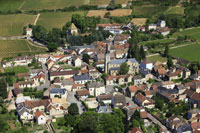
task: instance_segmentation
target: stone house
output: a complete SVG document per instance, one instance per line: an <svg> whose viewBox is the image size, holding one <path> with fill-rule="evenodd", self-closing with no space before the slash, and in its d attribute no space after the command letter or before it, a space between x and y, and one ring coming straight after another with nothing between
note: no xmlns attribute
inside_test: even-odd
<svg viewBox="0 0 200 133"><path fill-rule="evenodd" d="M96 96L96 97L100 95L105 93L105 87L104 83L100 82L92 82L87 85L87 89L89 90L91 96Z"/></svg>

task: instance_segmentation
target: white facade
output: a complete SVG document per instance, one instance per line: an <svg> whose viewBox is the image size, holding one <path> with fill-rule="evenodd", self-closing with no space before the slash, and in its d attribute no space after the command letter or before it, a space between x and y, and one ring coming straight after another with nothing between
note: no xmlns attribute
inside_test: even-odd
<svg viewBox="0 0 200 133"><path fill-rule="evenodd" d="M78 58L74 60L74 66L76 67L80 67L82 64L82 60L79 58Z"/></svg>
<svg viewBox="0 0 200 133"><path fill-rule="evenodd" d="M148 30L156 30L157 26L154 24L148 26Z"/></svg>
<svg viewBox="0 0 200 133"><path fill-rule="evenodd" d="M46 117L44 115L40 115L36 120L39 125L42 124L46 124Z"/></svg>
<svg viewBox="0 0 200 133"><path fill-rule="evenodd" d="M144 69L152 70L153 68L153 63L146 63L148 64L141 62L140 67Z"/></svg>
<svg viewBox="0 0 200 133"><path fill-rule="evenodd" d="M105 93L105 86L101 86L103 87L93 88L89 88L90 95L94 96L98 96Z"/></svg>
<svg viewBox="0 0 200 133"><path fill-rule="evenodd" d="M21 116L20 114L20 119L23 120L33 120L33 115L32 114L28 112L24 112Z"/></svg>

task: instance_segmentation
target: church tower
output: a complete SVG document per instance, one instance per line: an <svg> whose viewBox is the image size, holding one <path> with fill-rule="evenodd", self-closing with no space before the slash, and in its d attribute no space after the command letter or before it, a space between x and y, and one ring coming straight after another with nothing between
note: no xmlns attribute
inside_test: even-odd
<svg viewBox="0 0 200 133"><path fill-rule="evenodd" d="M104 72L108 74L108 64L110 61L110 44L107 44L106 46L105 59L104 68Z"/></svg>

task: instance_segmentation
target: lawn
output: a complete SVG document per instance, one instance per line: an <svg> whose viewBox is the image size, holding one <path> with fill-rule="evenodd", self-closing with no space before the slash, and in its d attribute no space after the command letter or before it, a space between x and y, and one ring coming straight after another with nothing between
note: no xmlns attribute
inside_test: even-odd
<svg viewBox="0 0 200 133"><path fill-rule="evenodd" d="M18 10L18 8L22 5L24 0L0 0L0 10L1 12L14 11Z"/></svg>
<svg viewBox="0 0 200 133"><path fill-rule="evenodd" d="M12 14L10 15L0 15L0 36L18 36L23 34L23 27L28 25L29 24L33 24L34 21L36 17L35 15L19 14Z"/></svg>
<svg viewBox="0 0 200 133"><path fill-rule="evenodd" d="M0 40L0 57L4 57L15 56L19 53L23 54L27 54L40 52L44 52L46 50L43 48L41 48L30 44L28 41L24 40Z"/></svg>
<svg viewBox="0 0 200 133"><path fill-rule="evenodd" d="M175 6L173 7L169 7L171 8L167 9L165 13L168 14L184 14L184 9L186 8L179 6Z"/></svg>
<svg viewBox="0 0 200 133"><path fill-rule="evenodd" d="M158 61L162 62L166 62L167 60L168 59L159 55L154 55L156 56L147 57L150 61L154 62Z"/></svg>
<svg viewBox="0 0 200 133"><path fill-rule="evenodd" d="M185 36L185 35L189 36L193 39L200 40L200 27L193 27L195 28L187 29L186 29L182 31L174 33L172 37L177 38L175 37L181 36Z"/></svg>
<svg viewBox="0 0 200 133"><path fill-rule="evenodd" d="M149 5L145 5L143 6L135 6L134 9L134 15L138 16L147 17L148 17L148 18L153 16L159 13L168 9L168 7L166 6L159 6Z"/></svg>
<svg viewBox="0 0 200 133"><path fill-rule="evenodd" d="M48 9L56 9L72 6L76 6L85 5L89 4L89 0L26 0L26 1L22 8L24 10L33 10Z"/></svg>
<svg viewBox="0 0 200 133"><path fill-rule="evenodd" d="M7 72L15 72L15 74L21 73L25 73L30 71L29 70L27 67L23 66L17 66L15 67L9 68L5 68L4 71Z"/></svg>
<svg viewBox="0 0 200 133"><path fill-rule="evenodd" d="M177 48L175 49L170 49L170 55L177 57L178 57L191 61L200 61L200 53L199 55L200 48L200 44L193 44L186 46Z"/></svg>
<svg viewBox="0 0 200 133"><path fill-rule="evenodd" d="M185 10L187 15L192 16L198 17L196 16L200 15L200 5L195 5L197 6L190 7Z"/></svg>
<svg viewBox="0 0 200 133"><path fill-rule="evenodd" d="M76 11L74 12L57 12L41 13L41 14L37 23L37 25L39 25L43 26L47 29L49 30L53 28L62 28L62 26L63 26L67 23L65 22L71 21L71 18L72 14L77 14L84 15L84 12L82 11Z"/></svg>

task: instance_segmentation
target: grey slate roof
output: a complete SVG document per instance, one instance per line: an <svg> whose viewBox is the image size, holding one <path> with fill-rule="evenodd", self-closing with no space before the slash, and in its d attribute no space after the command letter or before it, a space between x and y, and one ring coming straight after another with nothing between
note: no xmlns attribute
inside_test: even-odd
<svg viewBox="0 0 200 133"><path fill-rule="evenodd" d="M73 85L73 81L71 80L62 80L61 83L62 81L62 85Z"/></svg>
<svg viewBox="0 0 200 133"><path fill-rule="evenodd" d="M65 94L65 91L67 90L60 88L52 88L50 91L50 93L56 93L57 95L57 93L61 94Z"/></svg>
<svg viewBox="0 0 200 133"><path fill-rule="evenodd" d="M120 70L120 67L114 67L109 69L110 71L115 70Z"/></svg>
<svg viewBox="0 0 200 133"><path fill-rule="evenodd" d="M87 74L83 74L85 75L75 75L74 78L75 81L88 80L93 80L92 77Z"/></svg>
<svg viewBox="0 0 200 133"><path fill-rule="evenodd" d="M104 83L100 82L92 82L87 86L90 88L96 88L104 86Z"/></svg>
<svg viewBox="0 0 200 133"><path fill-rule="evenodd" d="M113 64L121 64L125 62L129 61L133 63L138 63L135 58L131 58L129 59L120 59L112 60L108 63Z"/></svg>

